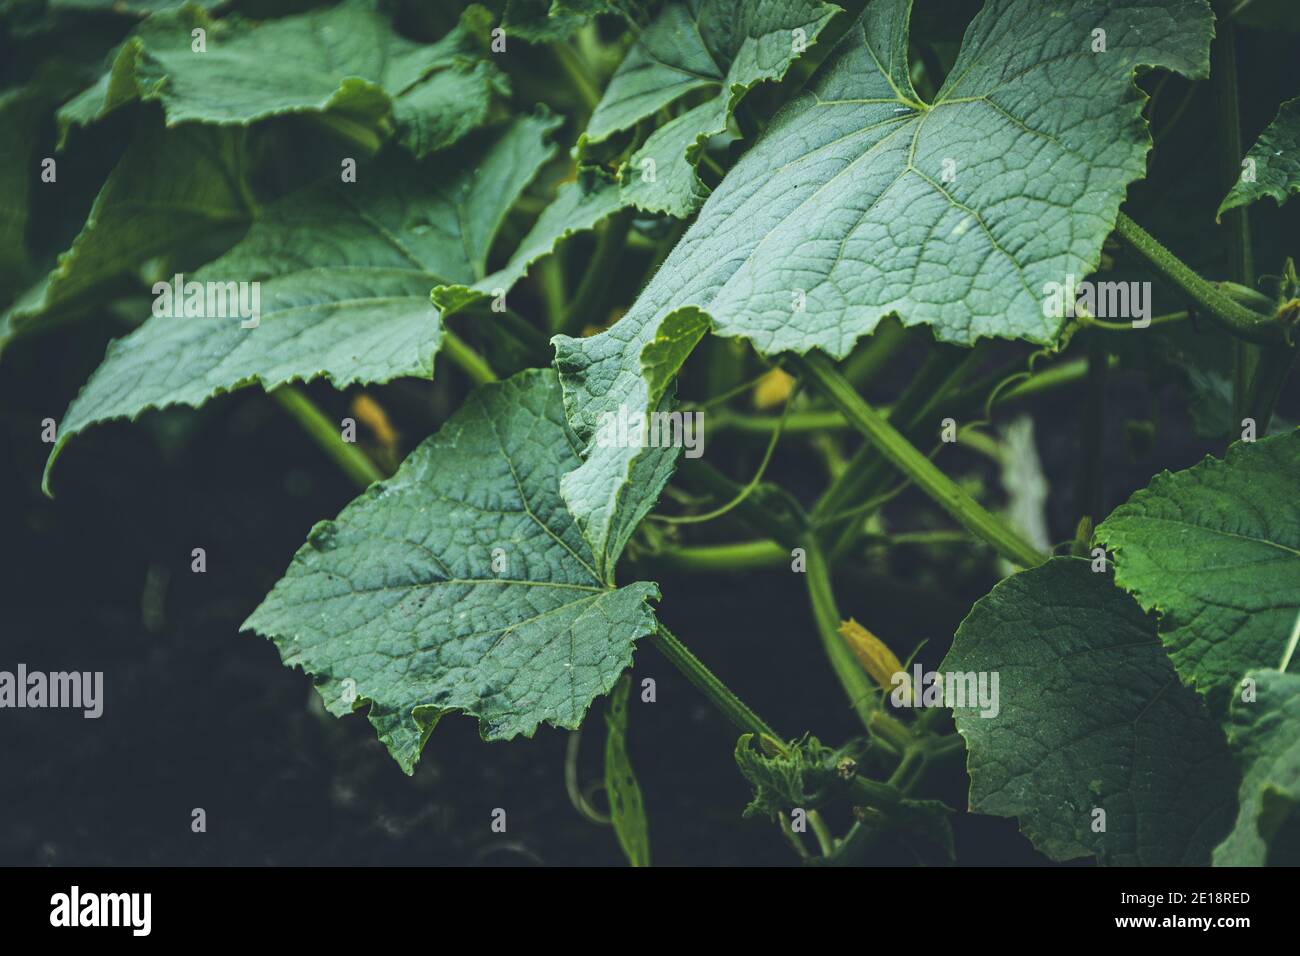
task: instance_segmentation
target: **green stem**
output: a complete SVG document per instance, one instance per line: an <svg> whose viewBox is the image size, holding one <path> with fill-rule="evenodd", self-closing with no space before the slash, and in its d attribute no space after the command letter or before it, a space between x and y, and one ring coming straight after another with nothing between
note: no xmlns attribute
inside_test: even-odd
<svg viewBox="0 0 1300 956"><path fill-rule="evenodd" d="M1087 378L1088 364L1086 357L1048 366L1040 371L1036 371L997 392L991 403L990 410L1015 402L1020 401L1057 389L1074 385ZM1008 378L1008 370L1004 369L954 392L944 404L954 410L950 413L955 417L970 410L982 411L990 394L997 386ZM1114 360L1109 364L1117 365L1118 361ZM1016 364L1023 366L1023 362L1018 360Z"/></svg>
<svg viewBox="0 0 1300 956"><path fill-rule="evenodd" d="M1260 344L1273 344L1283 341L1283 329L1272 317L1256 312L1236 303L1210 282L1204 279L1174 255L1128 216L1120 212L1116 224L1116 234L1156 269L1159 274L1175 286L1204 313L1231 334L1243 340Z"/></svg>
<svg viewBox="0 0 1300 956"><path fill-rule="evenodd" d="M986 510L931 462L929 458L908 441L882 416L864 401L827 358L814 353L794 361L820 386L827 396L877 449L959 523L978 538L990 544L998 553L1022 567L1034 567L1047 559L1001 520Z"/></svg>
<svg viewBox="0 0 1300 956"><path fill-rule="evenodd" d="M1078 491L1077 510L1080 516L1086 516L1096 525L1103 518L1104 438L1105 412L1105 388L1108 353L1095 341L1089 342L1087 385L1080 423L1080 437L1078 467Z"/></svg>
<svg viewBox="0 0 1300 956"><path fill-rule="evenodd" d="M1255 420L1257 436L1262 437L1267 433L1278 397L1298 354L1296 348L1279 348L1262 352L1254 367L1245 398L1242 416L1234 419L1238 425L1246 416Z"/></svg>
<svg viewBox="0 0 1300 956"><path fill-rule="evenodd" d="M1132 322L1117 322L1096 318L1079 309L1075 317L1079 325L1086 328L1095 328L1107 331L1121 331L1126 332L1140 329L1144 327L1133 326ZM1149 327L1187 320L1189 316L1188 312L1184 310L1150 318Z"/></svg>
<svg viewBox="0 0 1300 956"><path fill-rule="evenodd" d="M617 270L614 265L624 251L626 237L631 223L631 210L624 210L610 218L598 233L594 252L566 312L563 322L563 330L574 335L578 335L586 324L601 326L607 316L599 312L602 301Z"/></svg>
<svg viewBox="0 0 1300 956"><path fill-rule="evenodd" d="M331 421L319 407L298 387L286 386L271 392L271 396L301 425L304 430L335 462L348 477L362 489L386 476L371 459L356 445L343 441L339 424Z"/></svg>
<svg viewBox="0 0 1300 956"><path fill-rule="evenodd" d="M835 842L833 837L820 814L815 810L810 810L807 814L808 822L812 828L823 856L828 856L835 850Z"/></svg>
<svg viewBox="0 0 1300 956"><path fill-rule="evenodd" d="M851 427L840 413L834 410L809 410L789 413L782 431L786 434L819 434L829 431ZM729 413L725 410L710 417L710 429L713 434L728 430L749 434L768 435L776 429L779 422L779 416Z"/></svg>
<svg viewBox="0 0 1300 956"><path fill-rule="evenodd" d="M872 735L883 741L898 754L904 754L912 747L915 738L911 730L899 720L883 710L873 712L868 728Z"/></svg>
<svg viewBox="0 0 1300 956"><path fill-rule="evenodd" d="M679 570L707 572L730 572L779 567L790 561L789 551L770 539L714 545L686 546L664 550L652 556L657 563Z"/></svg>
<svg viewBox="0 0 1300 956"><path fill-rule="evenodd" d="M606 826L611 825L611 818L594 808L582 792L579 781L578 764L582 734L581 727L570 732L566 747L564 770L565 785L571 803L579 814L593 823Z"/></svg>
<svg viewBox="0 0 1300 956"><path fill-rule="evenodd" d="M865 727L870 727L872 718L878 711L874 705L876 688L858 663L839 632L842 621L833 593L829 567L819 545L811 541L806 549L806 577L809 596L818 635L835 674L849 699L851 705Z"/></svg>
<svg viewBox="0 0 1300 956"><path fill-rule="evenodd" d="M794 394L786 401L778 427L772 432L764 454L754 475L738 494L722 505L704 514L680 516L653 516L659 521L669 524L695 524L708 522L724 515L743 504L761 481L781 435L781 426L793 402Z"/></svg>
<svg viewBox="0 0 1300 956"><path fill-rule="evenodd" d="M343 113L332 111L308 113L307 115L317 124L360 148L369 156L373 156L383 144L384 138L370 123L354 119Z"/></svg>
<svg viewBox="0 0 1300 956"><path fill-rule="evenodd" d="M1239 110L1238 74L1234 25L1222 15L1225 4L1218 3L1220 18L1213 43L1211 79L1218 115L1215 127L1221 166L1222 188L1226 191L1236 183L1241 174L1241 163L1245 154L1242 140ZM1233 281L1254 288L1254 269L1247 208L1242 205L1223 214L1223 222L1228 226L1230 270Z"/></svg>
<svg viewBox="0 0 1300 956"><path fill-rule="evenodd" d="M1216 127L1223 189L1228 189L1239 179L1243 149L1240 124L1235 35L1235 28L1230 21L1220 21L1217 26L1211 56L1213 66L1211 78L1217 115ZM1229 275L1232 280L1249 288L1254 286L1252 256L1247 209L1243 206L1225 212L1221 220L1227 228ZM1234 421L1240 421L1247 413L1248 393L1259 350L1251 344L1237 340L1233 344L1233 405ZM1221 16L1226 12L1224 3L1216 3L1216 12Z"/></svg>
<svg viewBox="0 0 1300 956"><path fill-rule="evenodd" d="M731 691L662 624L658 623L656 632L651 638L658 650L742 732L763 735L779 745L784 741L775 731Z"/></svg>
<svg viewBox="0 0 1300 956"><path fill-rule="evenodd" d="M503 329L527 349L550 356L550 340L543 332L512 309L508 308L501 312L488 312L489 319L498 321Z"/></svg>
<svg viewBox="0 0 1300 956"><path fill-rule="evenodd" d="M909 340L909 332L894 319L884 319L878 326L865 345L855 351L844 363L844 376L858 388L873 380L884 368L891 364Z"/></svg>
<svg viewBox="0 0 1300 956"><path fill-rule="evenodd" d="M550 49L556 61L579 95L587 111L592 112L600 101L600 92L589 71L576 52L567 42L560 41L551 45Z"/></svg>
<svg viewBox="0 0 1300 956"><path fill-rule="evenodd" d="M559 248L537 265L537 276L546 310L547 324L552 331L558 331L564 327L566 316L566 305L567 297L563 261L564 248Z"/></svg>
<svg viewBox="0 0 1300 956"><path fill-rule="evenodd" d="M443 328L440 352L462 369L476 386L499 380L496 375L483 357L449 329Z"/></svg>
<svg viewBox="0 0 1300 956"><path fill-rule="evenodd" d="M992 408L998 408L1038 395L1077 384L1086 379L1088 372L1088 359L1080 358L1047 367L1000 391L992 402ZM840 411L833 409L790 412L784 427L784 433L788 435L814 434L853 428ZM713 414L711 429L714 434L725 431L767 436L777 427L779 416L723 412ZM988 393L1005 375L999 374L952 393L946 404L957 410L979 409ZM1106 363L1108 368L1118 367L1118 360L1111 356ZM889 409L891 423L896 418L895 409ZM1154 326L1162 316L1151 320ZM1125 324L1122 329L1128 330L1132 327ZM1186 312L1176 314L1186 318Z"/></svg>
<svg viewBox="0 0 1300 956"><path fill-rule="evenodd" d="M890 413L890 419L906 432L914 432L933 409L941 396L960 378L975 359L974 353L954 348L939 347L929 357L904 391ZM860 501L877 497L893 479L893 471L888 462L877 454L871 442L866 442L856 453L839 479L831 485L814 506L811 517L816 525L826 522L828 518L845 512ZM844 526L830 549L832 557L842 554L853 544L859 532L860 522L853 522Z"/></svg>

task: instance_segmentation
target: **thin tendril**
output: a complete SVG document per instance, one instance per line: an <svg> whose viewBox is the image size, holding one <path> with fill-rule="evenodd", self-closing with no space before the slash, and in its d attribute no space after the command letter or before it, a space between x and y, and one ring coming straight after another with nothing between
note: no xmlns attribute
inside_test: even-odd
<svg viewBox="0 0 1300 956"><path fill-rule="evenodd" d="M716 509L701 515L675 516L650 516L661 523L677 525L701 523L713 520L726 514L744 501L760 483L773 454L783 429L787 417L798 389L797 383L787 399L776 427L773 431L757 470L747 485L730 501Z"/></svg>

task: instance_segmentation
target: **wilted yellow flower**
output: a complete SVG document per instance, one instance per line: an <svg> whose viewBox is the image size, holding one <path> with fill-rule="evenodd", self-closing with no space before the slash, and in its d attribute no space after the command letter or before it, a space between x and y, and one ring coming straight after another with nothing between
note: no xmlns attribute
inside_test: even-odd
<svg viewBox="0 0 1300 956"><path fill-rule="evenodd" d="M369 395L362 393L353 398L351 409L353 416L370 430L379 444L388 451L396 451L398 436L384 409Z"/></svg>
<svg viewBox="0 0 1300 956"><path fill-rule="evenodd" d="M880 687L887 690L892 690L894 686L894 675L903 671L903 666L891 649L854 619L841 622L839 632L865 670Z"/></svg>

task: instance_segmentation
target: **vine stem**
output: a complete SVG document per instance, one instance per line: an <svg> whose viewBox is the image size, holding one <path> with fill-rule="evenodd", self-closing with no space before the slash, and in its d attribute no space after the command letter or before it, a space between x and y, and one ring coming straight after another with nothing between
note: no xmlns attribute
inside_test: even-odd
<svg viewBox="0 0 1300 956"><path fill-rule="evenodd" d="M1211 56L1213 67L1211 80L1218 117L1219 160L1224 190L1230 188L1239 177L1243 153L1239 107L1235 29L1229 20L1217 25ZM1222 215L1227 231L1228 256L1231 280L1250 288L1255 284L1247 209L1242 205ZM1238 340L1233 342L1233 418L1238 422L1247 413L1247 395L1251 378L1258 359L1258 348ZM1226 3L1221 0L1216 5L1216 13L1221 16L1226 13Z"/></svg>
<svg viewBox="0 0 1300 956"><path fill-rule="evenodd" d="M839 632L842 620L834 597L828 564L819 544L811 541L806 549L806 575L808 592L817 631L834 673L847 694L851 706L865 727L870 727L873 715L877 713L874 703L875 687L858 663Z"/></svg>
<svg viewBox="0 0 1300 956"><path fill-rule="evenodd" d="M1126 214L1120 212L1116 224L1116 234L1156 269L1159 274L1174 285L1207 315L1236 337L1258 344L1274 344L1282 341L1283 329L1269 316L1256 312L1237 303L1185 264Z"/></svg>
<svg viewBox="0 0 1300 956"><path fill-rule="evenodd" d="M580 97L588 113L594 111L601 98L601 94L581 57L567 42L560 41L553 44L550 48L555 60L565 74Z"/></svg>
<svg viewBox="0 0 1300 956"><path fill-rule="evenodd" d="M291 385L273 390L270 395L303 429L306 434L324 451L359 488L364 489L376 481L389 477L362 449L343 440L339 427L299 387ZM448 329L444 328L440 352L446 355L471 378L476 385L497 381L497 377L484 358Z"/></svg>
<svg viewBox="0 0 1300 956"><path fill-rule="evenodd" d="M830 400L879 451L967 530L1012 562L1027 568L1043 563L1047 558L1001 520L985 509L931 462L929 458L908 441L879 413L866 403L826 357L813 353L794 360L817 383Z"/></svg>
<svg viewBox="0 0 1300 956"><path fill-rule="evenodd" d="M1030 375L1019 382L1005 388L994 397L991 408L999 408L1041 393L1072 386L1086 379L1089 364L1085 357L1058 364ZM783 431L786 436L854 428L836 409L812 410L793 412L787 418ZM724 412L714 415L712 427L714 433L725 430L766 436L775 429L779 420L779 416ZM991 387L986 381L953 392L950 405L955 409L965 409L977 406ZM1186 311L1152 318L1152 325L1163 324L1188 318ZM1115 328L1126 331L1132 330L1131 324L1125 323ZM1099 325L1104 320L1088 320L1087 325ZM853 380L846 366L845 377ZM1113 359L1107 367L1118 364Z"/></svg>
<svg viewBox="0 0 1300 956"><path fill-rule="evenodd" d="M343 441L339 425L329 419L321 409L298 387L286 386L269 393L304 430L339 466L347 476L363 489L386 477L376 464L357 446Z"/></svg>
<svg viewBox="0 0 1300 956"><path fill-rule="evenodd" d="M495 382L498 378L486 360L476 351L450 330L444 327L442 334L440 353L447 356L450 360L465 372L475 385L479 385Z"/></svg>
<svg viewBox="0 0 1300 956"><path fill-rule="evenodd" d="M578 336L585 325L602 326L605 316L599 308L613 278L617 273L615 262L624 250L626 238L632 221L631 210L623 210L610 218L597 233L595 249L573 297L564 312L562 325L551 331L564 331Z"/></svg>
<svg viewBox="0 0 1300 956"><path fill-rule="evenodd" d="M679 570L711 572L748 570L778 567L790 560L789 551L773 540L758 540L712 545L684 546L666 549L651 556L654 561Z"/></svg>
<svg viewBox="0 0 1300 956"><path fill-rule="evenodd" d="M784 746L784 738L778 735L767 723L745 704L660 622L651 638L656 648L742 732L758 734L768 738L778 746Z"/></svg>
<svg viewBox="0 0 1300 956"><path fill-rule="evenodd" d="M878 454L871 442L864 442L851 459L848 465L815 504L811 515L814 526L834 524L882 505L889 499L882 497L896 477L889 461ZM891 423L905 433L915 436L922 422L929 418L941 399L964 378L978 355L978 349L967 352L956 348L938 347L932 351L888 413ZM847 521L837 528L827 530L828 551L831 559L838 559L853 546L863 531L863 521ZM860 382L850 379L851 383L860 387Z"/></svg>

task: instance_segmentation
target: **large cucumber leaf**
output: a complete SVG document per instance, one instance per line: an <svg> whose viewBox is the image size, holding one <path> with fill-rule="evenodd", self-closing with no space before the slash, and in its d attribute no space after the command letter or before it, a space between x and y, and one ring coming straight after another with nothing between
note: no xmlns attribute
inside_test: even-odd
<svg viewBox="0 0 1300 956"><path fill-rule="evenodd" d="M486 274L489 248L509 208L555 150L544 142L559 120L525 116L490 134L479 133L452 149L441 175L399 152L390 151L374 166L360 168L357 182L312 185L269 206L239 245L186 280L218 283L259 282L261 305L260 323L247 329L239 318L154 316L129 335L112 343L104 361L67 410L44 475L48 491L51 467L69 438L92 424L114 418L134 418L147 409L179 404L197 406L216 395L255 383L268 388L324 376L337 386L384 382L403 376L431 377L443 327L428 295L432 286L474 283Z"/></svg>
<svg viewBox="0 0 1300 956"><path fill-rule="evenodd" d="M392 479L374 484L335 519L316 525L282 580L243 626L274 640L287 666L298 666L314 676L328 710L340 716L369 702L369 716L395 760L410 774L429 731L443 713L457 709L477 717L485 740L532 734L541 722L577 728L594 698L609 691L631 660L634 641L656 627L648 601L659 597L655 585L643 582L615 588L611 577L597 572L592 548L558 495L559 477L578 462L578 446L565 421L560 390L553 370L531 370L477 390L448 422L410 455Z"/></svg>
<svg viewBox="0 0 1300 956"><path fill-rule="evenodd" d="M1039 850L1056 861L1091 855L1110 865L1204 865L1231 824L1236 777L1224 737L1196 694L1181 684L1155 634L1154 624L1131 598L1079 558L1056 558L1039 567L1008 577L977 603L959 629L940 671L998 674L997 715L984 717L979 706L954 707L958 729L968 743L971 811L1019 818L1021 828Z"/></svg>
<svg viewBox="0 0 1300 956"><path fill-rule="evenodd" d="M1114 510L1097 530L1096 539L1114 553L1116 583L1133 594L1143 608L1160 613L1160 635L1182 680L1208 695L1212 711L1222 712L1234 686L1248 669L1280 666L1300 604L1300 431L1232 446L1223 460L1210 458L1182 472L1157 474L1148 487ZM1291 670L1300 669L1300 659L1292 658Z"/></svg>
<svg viewBox="0 0 1300 956"><path fill-rule="evenodd" d="M1143 175L1150 140L1133 74L1140 64L1156 64L1194 76L1206 75L1213 20L1206 0L1063 0L990 0L972 22L953 70L932 105L921 102L908 80L908 0L873 0L820 69L809 90L786 106L719 185L688 231L628 313L607 332L586 339L557 338L557 360L574 429L587 444L582 474L566 477L565 494L580 521L606 521L637 456L636 450L594 447L598 415L625 405L633 415L654 407L660 398L643 370L643 351L670 327L665 320L681 309L704 315L721 335L746 338L766 354L817 348L841 358L886 315L897 313L905 325L929 324L941 340L968 344L985 335L1055 344L1067 319L1044 315L1044 284L1093 272L1129 184ZM672 355L683 361L694 342L679 338ZM1093 52L1098 30L1105 32L1105 52Z"/></svg>

